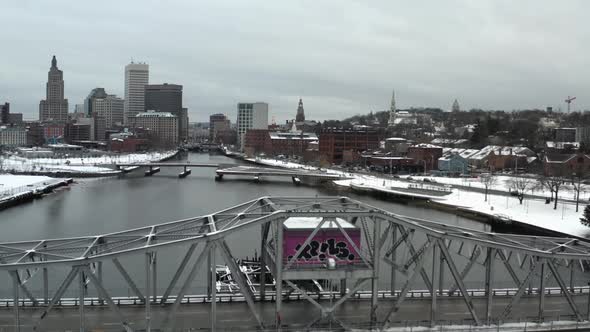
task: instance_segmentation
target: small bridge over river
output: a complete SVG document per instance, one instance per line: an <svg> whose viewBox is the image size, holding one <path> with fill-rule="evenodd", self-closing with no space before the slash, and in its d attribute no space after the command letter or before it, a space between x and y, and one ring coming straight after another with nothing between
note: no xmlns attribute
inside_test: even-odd
<svg viewBox="0 0 590 332"><path fill-rule="evenodd" d="M295 328L304 330L325 327L383 329L396 326L407 326L409 319L424 326L456 324L482 329L493 324L528 321L551 323L553 329L559 328L558 320L570 321L569 326L589 328L589 281L590 242L581 239L492 233L440 222L399 215L346 197L261 197L214 213L111 233L70 238L0 243L0 271L6 279L0 285L3 294L10 290L13 297L0 301L0 326L31 330L113 329L115 324L127 331L171 330L208 327L212 330L228 328L281 330ZM273 283L262 277L255 287L237 262L241 255L256 250L259 254L260 266L267 266ZM235 283L235 291L229 295L218 294L217 263L222 262ZM322 280L329 284L328 292L314 293L301 285L313 280ZM246 238L245 234L255 234L256 238Z"/></svg>
<svg viewBox="0 0 590 332"><path fill-rule="evenodd" d="M289 169L253 166L237 166L234 164L193 163L154 162L150 163L123 163L115 164L115 168L127 173L139 168L146 168L145 176L150 176L159 172L162 167L173 168L179 168L183 170L178 176L183 178L191 174L191 168L212 168L216 169L216 180L221 180L226 176L239 176L252 178L257 181L264 177L285 177L292 178L293 182L297 184L302 180L326 181L344 179L342 175L318 171L301 169Z"/></svg>

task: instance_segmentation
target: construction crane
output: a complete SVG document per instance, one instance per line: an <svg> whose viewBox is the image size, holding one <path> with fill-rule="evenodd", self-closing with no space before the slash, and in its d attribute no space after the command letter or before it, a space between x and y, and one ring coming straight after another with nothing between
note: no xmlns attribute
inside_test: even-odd
<svg viewBox="0 0 590 332"><path fill-rule="evenodd" d="M566 100L565 98L565 102L567 103L567 110L569 114L570 111L570 106L573 100L577 99L576 98L575 96L573 97L568 96Z"/></svg>

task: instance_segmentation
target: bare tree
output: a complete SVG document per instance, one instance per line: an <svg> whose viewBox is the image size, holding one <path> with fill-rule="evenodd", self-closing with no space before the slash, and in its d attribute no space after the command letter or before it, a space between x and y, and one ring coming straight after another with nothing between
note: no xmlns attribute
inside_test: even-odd
<svg viewBox="0 0 590 332"><path fill-rule="evenodd" d="M487 201L489 188L496 184L498 179L491 174L487 173L488 174L481 174L479 178L480 183L481 182L485 189L485 196L484 201L488 202Z"/></svg>
<svg viewBox="0 0 590 332"><path fill-rule="evenodd" d="M579 203L580 193L582 186L582 180L586 178L586 173L584 168L582 163L582 165L578 165L578 167L576 167L576 172L572 173L571 179L571 183L573 187L575 195L576 203L576 212L580 211L579 210Z"/></svg>
<svg viewBox="0 0 590 332"><path fill-rule="evenodd" d="M560 176L544 176L538 179L543 188L544 187L551 191L552 199L554 196L554 210L557 209L558 197L559 190L562 185L566 183L565 178L564 178Z"/></svg>
<svg viewBox="0 0 590 332"><path fill-rule="evenodd" d="M517 196L520 204L522 205L525 195L526 192L532 190L535 184L530 178L520 177L514 177L516 178L512 178L509 182L510 186L516 190Z"/></svg>

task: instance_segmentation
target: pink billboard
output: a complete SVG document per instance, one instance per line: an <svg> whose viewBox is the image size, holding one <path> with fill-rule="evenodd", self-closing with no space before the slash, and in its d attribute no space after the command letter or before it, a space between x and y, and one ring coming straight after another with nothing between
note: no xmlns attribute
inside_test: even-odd
<svg viewBox="0 0 590 332"><path fill-rule="evenodd" d="M360 260L359 254L338 228L336 225L330 225L327 222L316 234L306 247L301 251L296 261L297 264L316 264L324 262L329 258L333 258L337 265L342 265L351 264ZM283 255L285 260L290 260L304 243L315 227L291 227L285 222L283 246ZM344 228L347 234L354 244L360 250L361 241L360 230L342 219L342 226L350 226Z"/></svg>

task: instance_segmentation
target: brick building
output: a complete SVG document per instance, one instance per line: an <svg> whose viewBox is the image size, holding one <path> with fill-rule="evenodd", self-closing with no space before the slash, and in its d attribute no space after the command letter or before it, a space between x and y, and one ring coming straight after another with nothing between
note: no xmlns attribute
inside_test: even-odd
<svg viewBox="0 0 590 332"><path fill-rule="evenodd" d="M575 173L586 175L590 174L590 156L580 153L575 154L547 154L543 161L543 165L544 175L549 176L569 176Z"/></svg>
<svg viewBox="0 0 590 332"><path fill-rule="evenodd" d="M490 170L494 171L507 169L511 169L526 168L528 164L527 159L528 159L527 155L523 154L514 154L516 153L509 154L499 153L492 151L488 157L488 166Z"/></svg>
<svg viewBox="0 0 590 332"><path fill-rule="evenodd" d="M414 159L416 164L422 167L425 172L433 170L438 169L438 160L443 154L443 149L442 147L430 144L419 144L408 147L407 157Z"/></svg>
<svg viewBox="0 0 590 332"><path fill-rule="evenodd" d="M92 124L71 123L67 123L64 129L64 140L68 143L72 143L76 141L90 141L95 139L92 136Z"/></svg>
<svg viewBox="0 0 590 332"><path fill-rule="evenodd" d="M370 129L356 130L331 129L320 132L319 141L319 152L323 162L334 164L341 164L344 160L345 151L349 151L358 153L364 151L378 149L381 136L377 131ZM345 153L350 156L350 152Z"/></svg>
<svg viewBox="0 0 590 332"><path fill-rule="evenodd" d="M284 132L273 132L263 129L250 129L245 133L244 152L248 155L253 155L261 153L273 156L279 155L300 156L302 157L307 149L309 144L318 140L317 136L313 133L306 133L298 131Z"/></svg>
<svg viewBox="0 0 590 332"><path fill-rule="evenodd" d="M178 118L170 112L161 112L147 111L149 112L139 113L135 117L128 118L129 126L135 130L138 129L143 129L152 133L153 144L159 147L172 147L178 145Z"/></svg>
<svg viewBox="0 0 590 332"><path fill-rule="evenodd" d="M150 145L148 140L134 137L124 137L122 138L118 137L114 137L109 140L109 150L117 152L128 152L126 153L132 152L143 151L148 149Z"/></svg>
<svg viewBox="0 0 590 332"><path fill-rule="evenodd" d="M269 130L265 129L250 129L245 132L243 140L244 146L244 153L249 156L251 156L262 153L268 154L266 153L271 150L269 136Z"/></svg>
<svg viewBox="0 0 590 332"><path fill-rule="evenodd" d="M366 164L373 169L379 171L386 173L390 173L395 174L399 172L416 172L418 167L414 159L406 157L400 156L377 156L370 155L364 156L366 159Z"/></svg>
<svg viewBox="0 0 590 332"><path fill-rule="evenodd" d="M43 124L42 125L43 137L45 141L46 142L51 143L55 143L63 140L65 132L65 125L60 123L45 123Z"/></svg>

